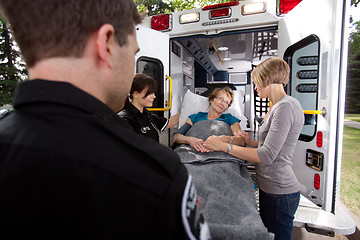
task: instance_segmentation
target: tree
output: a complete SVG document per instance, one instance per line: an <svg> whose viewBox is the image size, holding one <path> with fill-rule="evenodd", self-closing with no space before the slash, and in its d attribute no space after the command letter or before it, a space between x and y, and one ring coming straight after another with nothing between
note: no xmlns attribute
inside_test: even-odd
<svg viewBox="0 0 360 240"><path fill-rule="evenodd" d="M181 0L164 0L166 1L158 0L134 0L135 3L140 13L141 12L148 11L148 16L156 15L160 14L186 10L191 9L198 7L202 7L208 5L232 1L233 0L189 0L185 1Z"/></svg>
<svg viewBox="0 0 360 240"><path fill-rule="evenodd" d="M355 31L354 31L350 33L349 42L348 63L348 71L350 75L347 76L354 77L360 77L360 21L357 22L353 24L355 27Z"/></svg>
<svg viewBox="0 0 360 240"><path fill-rule="evenodd" d="M355 5L356 8L357 6L360 2L360 0L351 0L351 5Z"/></svg>
<svg viewBox="0 0 360 240"><path fill-rule="evenodd" d="M346 100L345 113L360 113L360 97L359 99L360 93L360 21L352 24L355 26L355 31L350 33L349 42L348 60L347 79L346 96Z"/></svg>
<svg viewBox="0 0 360 240"><path fill-rule="evenodd" d="M234 0L190 0L186 1L178 0L172 0L171 2L170 0L170 5L173 7L174 11L181 11L195 8L196 7L201 7L209 5L217 4L222 3L233 1Z"/></svg>
<svg viewBox="0 0 360 240"><path fill-rule="evenodd" d="M172 7L173 11L181 11L196 8L196 6L197 0L189 0L185 1L181 0L174 0L170 1L170 6Z"/></svg>
<svg viewBox="0 0 360 240"><path fill-rule="evenodd" d="M360 0L351 0L351 6L357 7L360 2ZM353 23L353 16L350 16L350 23Z"/></svg>
<svg viewBox="0 0 360 240"><path fill-rule="evenodd" d="M21 58L19 53L16 49L15 41L13 41L11 32L8 26L2 17L0 17L0 106L11 103L16 86L18 82L22 80L22 78L26 73L25 64L21 62Z"/></svg>
<svg viewBox="0 0 360 240"><path fill-rule="evenodd" d="M135 3L140 13L141 12L147 11L148 16L149 16L166 13L170 12L174 11L173 10L169 4L160 0L134 0Z"/></svg>

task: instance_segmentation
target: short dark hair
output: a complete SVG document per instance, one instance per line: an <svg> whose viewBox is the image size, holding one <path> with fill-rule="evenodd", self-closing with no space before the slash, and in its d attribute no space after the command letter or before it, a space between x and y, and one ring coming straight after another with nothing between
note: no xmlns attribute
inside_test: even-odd
<svg viewBox="0 0 360 240"><path fill-rule="evenodd" d="M234 94L230 87L226 87L222 88L217 88L208 96L209 100L210 103L213 99L214 99L222 92L228 95L231 99L230 103L228 107L230 107L233 101Z"/></svg>
<svg viewBox="0 0 360 240"><path fill-rule="evenodd" d="M99 29L102 25L107 23L112 25L115 30L115 36L120 46L126 45L128 35L133 33L134 29L133 25L141 22L142 17L138 12L134 3L132 0L56 0L52 1L46 0L0 0L1 11L10 24L16 41L20 48L28 67L31 67L40 60L52 57L80 57L83 55L86 43L92 33Z"/></svg>
<svg viewBox="0 0 360 240"><path fill-rule="evenodd" d="M130 98L132 98L132 95L135 91L140 93L146 89L147 89L145 96L146 97L151 94L156 92L157 88L157 84L156 80L149 76L145 74L141 73L136 73L138 74L135 74L130 92Z"/></svg>

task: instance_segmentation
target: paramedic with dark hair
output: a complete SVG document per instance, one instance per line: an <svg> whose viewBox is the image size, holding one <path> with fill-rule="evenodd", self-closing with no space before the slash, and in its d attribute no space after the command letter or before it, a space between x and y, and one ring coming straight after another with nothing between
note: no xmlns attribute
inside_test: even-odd
<svg viewBox="0 0 360 240"><path fill-rule="evenodd" d="M161 132L168 128L172 128L178 124L179 120L180 112L169 119L162 117L156 115L156 114L149 112L146 108L154 106L152 105L156 97L155 92L157 88L157 84L156 80L149 76L141 73L136 73L133 81L128 99L128 101L126 101L124 109L117 114L133 127L134 131L147 137L154 139L155 141L159 142L159 132Z"/></svg>
<svg viewBox="0 0 360 240"><path fill-rule="evenodd" d="M304 115L300 103L294 98L286 94L283 87L288 83L289 77L289 66L282 58L273 57L264 61L253 70L251 77L256 87L256 90L261 98L269 98L272 104L259 129L259 142L250 140L248 133L240 131L238 134L244 138L247 145L254 148L245 148L240 146L236 146L223 142L217 136L211 136L205 141L204 146L215 151L223 151L247 161L256 163L256 178L260 187L259 202L261 218L269 231L275 233L275 239L285 239L290 240L292 232L294 215L298 207L300 196L300 188L296 177L292 169L292 156L304 122Z"/></svg>
<svg viewBox="0 0 360 240"><path fill-rule="evenodd" d="M181 165L177 155L160 144L138 135L129 130L129 125L116 115L121 110L129 91L134 73L135 55L139 49L136 39L135 25L142 20L132 0L0 0L2 15L6 17L27 64L30 80L19 83L13 103L15 111L0 121L0 239L187 239L208 232L197 204L187 204L187 201L196 202L196 196L185 167Z"/></svg>

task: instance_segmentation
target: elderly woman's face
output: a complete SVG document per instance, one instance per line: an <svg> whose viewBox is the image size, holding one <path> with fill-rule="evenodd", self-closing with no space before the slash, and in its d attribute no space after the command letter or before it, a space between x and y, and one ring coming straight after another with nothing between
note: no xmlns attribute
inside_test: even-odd
<svg viewBox="0 0 360 240"><path fill-rule="evenodd" d="M221 113L227 110L230 105L232 99L231 98L227 93L223 92L219 92L219 93L211 102L211 107L213 107L217 112L221 112Z"/></svg>

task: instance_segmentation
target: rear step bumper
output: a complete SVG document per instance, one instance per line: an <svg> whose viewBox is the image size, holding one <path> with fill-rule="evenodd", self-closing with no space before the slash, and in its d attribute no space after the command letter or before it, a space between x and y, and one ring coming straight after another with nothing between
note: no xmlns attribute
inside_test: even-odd
<svg viewBox="0 0 360 240"><path fill-rule="evenodd" d="M325 211L309 201L305 197L301 196L300 204L297 211L295 215L294 224L295 227L304 228L309 232L328 236L332 237L336 234L337 235L349 235L355 233L356 225L350 214L346 208L341 203L336 210L336 215Z"/></svg>

